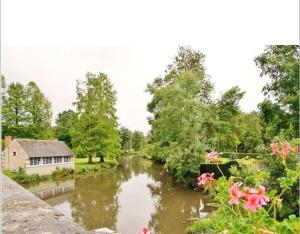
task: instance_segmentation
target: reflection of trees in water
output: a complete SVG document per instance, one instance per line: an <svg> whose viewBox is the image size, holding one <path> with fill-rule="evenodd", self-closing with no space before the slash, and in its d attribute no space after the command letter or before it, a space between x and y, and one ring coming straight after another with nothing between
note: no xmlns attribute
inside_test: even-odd
<svg viewBox="0 0 300 234"><path fill-rule="evenodd" d="M80 177L75 179L75 185L71 200L72 206L72 215L75 221L80 223L90 230L101 227L109 227L116 230L117 216L119 211L118 196L120 192L122 183L127 181L134 176L145 173L151 178L148 187L155 202L155 212L151 215L151 219L148 224L156 234L182 233L183 226L188 226L181 223L192 217L199 216L198 207L199 209L199 199L202 198L205 204L205 198L199 193L197 194L189 189L185 189L177 185L163 169L162 166L156 164L151 161L138 157L127 157L119 167L113 170L107 170L94 176L86 177L88 178Z"/></svg>
<svg viewBox="0 0 300 234"><path fill-rule="evenodd" d="M118 200L118 194L120 191L121 184L129 180L134 175L145 173L149 165L151 165L151 161L145 160L141 160L137 158L125 158L124 160L118 168L111 170L107 170L96 175L85 178L83 177L79 177L75 179L75 186L71 201L72 205L72 215L75 221L85 226L88 230L100 227L109 227L115 230L116 226L117 216L119 207Z"/></svg>
<svg viewBox="0 0 300 234"><path fill-rule="evenodd" d="M101 227L109 227L113 229L116 227L116 219L119 207L117 194L120 192L120 187L121 183L127 181L131 176L131 172L129 168L120 167L122 168L119 168L105 171L96 175L85 178L83 177L79 177L75 179L75 186L73 194L71 201L72 205L72 215L76 222L78 222L83 225L89 230Z"/></svg>
<svg viewBox="0 0 300 234"><path fill-rule="evenodd" d="M152 196L155 201L155 212L151 214L151 219L149 223L149 227L157 234L170 234L183 233L183 227L188 225L188 219L192 217L199 217L200 197L206 204L207 197L199 193L196 193L189 188L184 188L178 185L167 173L163 171L161 166L154 164L146 170L151 177L156 181L148 186L151 192ZM203 212L211 210L206 207Z"/></svg>

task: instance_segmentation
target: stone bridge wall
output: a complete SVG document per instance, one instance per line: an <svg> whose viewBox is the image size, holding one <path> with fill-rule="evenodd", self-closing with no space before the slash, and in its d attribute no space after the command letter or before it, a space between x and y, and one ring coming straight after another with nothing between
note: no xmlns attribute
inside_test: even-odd
<svg viewBox="0 0 300 234"><path fill-rule="evenodd" d="M2 231L6 234L14 233L38 234L71 233L96 233L94 232L88 232L78 224L75 223L70 219L62 214L27 190L2 174L2 187L3 191L2 196L3 196L2 207Z"/></svg>

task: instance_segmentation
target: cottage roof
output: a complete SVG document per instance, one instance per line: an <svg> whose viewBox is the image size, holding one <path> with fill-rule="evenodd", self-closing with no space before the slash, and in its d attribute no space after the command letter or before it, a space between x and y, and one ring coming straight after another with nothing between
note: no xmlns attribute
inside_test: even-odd
<svg viewBox="0 0 300 234"><path fill-rule="evenodd" d="M31 157L39 157L60 156L69 156L73 155L73 153L70 149L63 141L53 140L42 140L22 139L15 139L20 145L30 158Z"/></svg>

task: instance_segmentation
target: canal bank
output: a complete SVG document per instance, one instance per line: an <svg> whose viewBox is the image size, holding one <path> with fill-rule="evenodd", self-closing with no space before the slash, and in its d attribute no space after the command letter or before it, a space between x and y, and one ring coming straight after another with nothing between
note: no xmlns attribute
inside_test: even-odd
<svg viewBox="0 0 300 234"><path fill-rule="evenodd" d="M116 233L114 231L104 228L91 231L87 231L87 230L64 215L45 202L40 199L24 188L10 179L3 175L2 178L2 189L3 193L2 210L2 232L8 234L16 233L37 234L66 233L89 234L93 233L102 234Z"/></svg>

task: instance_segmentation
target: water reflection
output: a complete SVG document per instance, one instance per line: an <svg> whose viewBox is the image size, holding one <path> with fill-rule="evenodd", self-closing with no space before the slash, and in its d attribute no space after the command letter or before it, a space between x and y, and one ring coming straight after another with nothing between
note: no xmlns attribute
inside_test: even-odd
<svg viewBox="0 0 300 234"><path fill-rule="evenodd" d="M182 234L189 223L189 219L200 216L199 209L201 198L204 204L207 202L207 197L200 193L178 185L165 173L161 166L140 157L127 157L117 169L109 170L93 176L85 177L81 177L55 184L52 182L44 182L29 188L30 190L60 211L85 227L90 230L102 227L108 227L124 234L135 234L137 230L146 225L150 227L152 233L161 234ZM205 206L202 212L211 212L212 210Z"/></svg>

